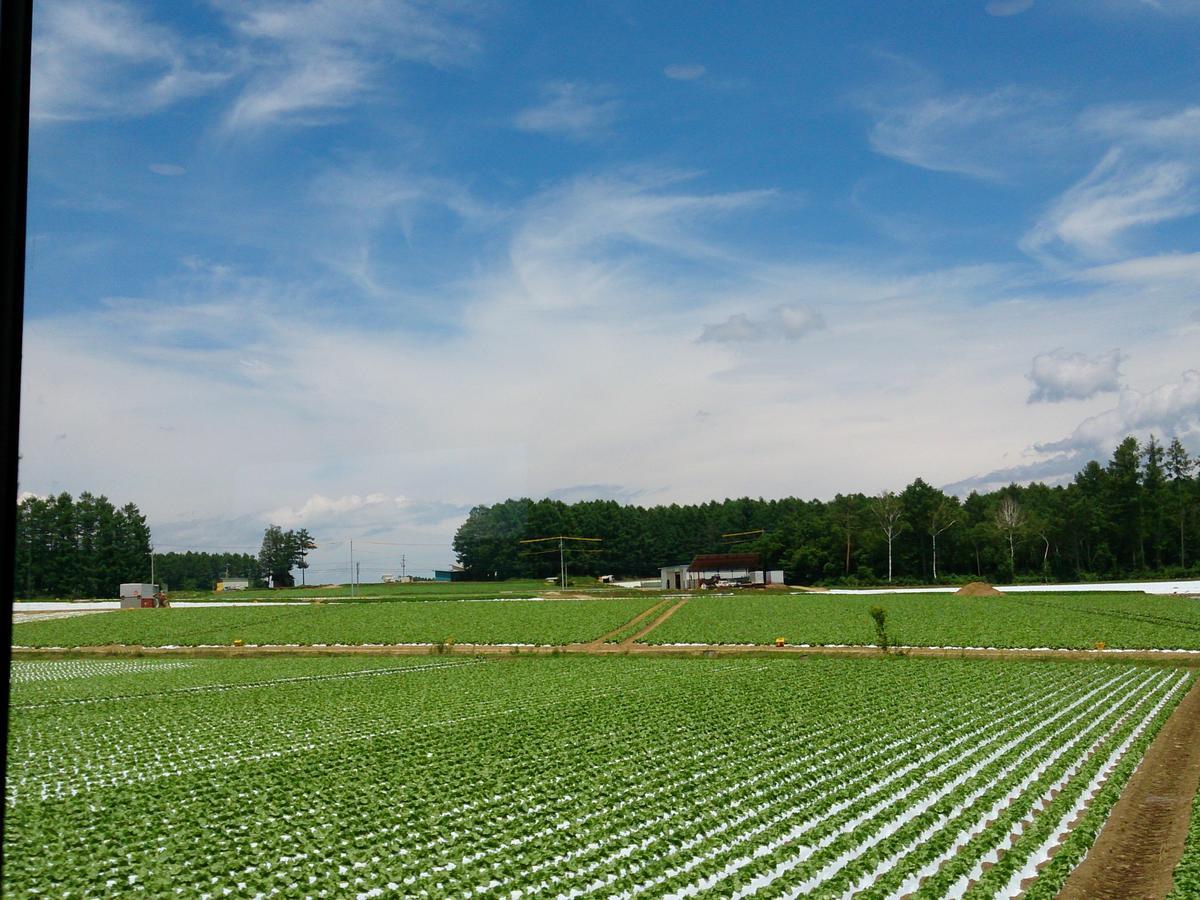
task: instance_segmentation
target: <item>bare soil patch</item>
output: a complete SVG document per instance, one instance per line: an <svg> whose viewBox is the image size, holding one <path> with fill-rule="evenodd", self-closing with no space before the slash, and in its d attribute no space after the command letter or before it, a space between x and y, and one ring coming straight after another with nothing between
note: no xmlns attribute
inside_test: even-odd
<svg viewBox="0 0 1200 900"><path fill-rule="evenodd" d="M176 647L145 647L137 645L110 645L73 648L11 648L12 659L37 659L103 656L118 657L233 657L290 655L303 656L331 656L352 655L375 656L484 655L603 655L617 653L682 657L804 656L809 655L861 657L881 656L881 650L871 646L835 647L815 647L755 645L686 644L660 645L633 643L664 621L686 601L681 601L629 640L616 644L590 642L558 645L486 644L459 643L442 645L424 644L325 646L276 645ZM1091 650L904 648L892 655L945 658L1058 660L1118 662L1149 662L1200 667L1200 655L1185 652L1152 650L1123 652Z"/></svg>
<svg viewBox="0 0 1200 900"><path fill-rule="evenodd" d="M962 596L972 597L995 596L999 597L1005 595L987 583L977 581L968 583L955 592L955 595Z"/></svg>
<svg viewBox="0 0 1200 900"><path fill-rule="evenodd" d="M95 614L109 610L82 609L80 610L63 610L35 612L16 611L12 613L12 620L13 624L59 619Z"/></svg>
<svg viewBox="0 0 1200 900"><path fill-rule="evenodd" d="M1162 898L1173 888L1172 872L1182 856L1189 825L1192 803L1200 781L1200 682L1196 683L1158 733L1125 788L1089 853L1070 877L1057 897L1061 900L1116 900L1120 898Z"/></svg>

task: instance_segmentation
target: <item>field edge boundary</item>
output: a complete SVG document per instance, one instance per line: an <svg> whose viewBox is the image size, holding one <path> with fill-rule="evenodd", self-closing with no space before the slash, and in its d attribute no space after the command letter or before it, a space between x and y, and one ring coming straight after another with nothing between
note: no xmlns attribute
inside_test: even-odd
<svg viewBox="0 0 1200 900"><path fill-rule="evenodd" d="M561 645L503 644L467 644L324 645L170 646L111 645L72 647L11 647L12 660L94 657L237 658L261 656L414 656L447 655L485 656L506 655L615 655L722 658L741 657L836 656L866 658L898 658L1023 659L1060 661L1129 662L1153 662L1200 669L1200 655L1189 651L1143 650L1128 651L1055 649L979 648L954 649L911 647L885 654L877 646L815 647L752 645L691 644L662 645L629 643L599 644L594 641Z"/></svg>

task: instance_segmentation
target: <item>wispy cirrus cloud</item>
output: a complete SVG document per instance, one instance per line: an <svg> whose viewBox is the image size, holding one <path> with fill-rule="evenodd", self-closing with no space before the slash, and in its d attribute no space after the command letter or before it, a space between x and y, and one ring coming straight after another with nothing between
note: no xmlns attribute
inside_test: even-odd
<svg viewBox="0 0 1200 900"><path fill-rule="evenodd" d="M1014 16L1027 11L1034 5L1034 0L990 0L985 7L985 11L990 15L998 17Z"/></svg>
<svg viewBox="0 0 1200 900"><path fill-rule="evenodd" d="M891 72L889 79L857 94L854 100L874 119L867 139L875 152L921 168L992 180L1008 177L1018 166L1060 151L1063 126L1058 113L1062 99L1053 93L1011 85L976 92L948 90L926 70L903 57L889 56L884 58Z"/></svg>
<svg viewBox="0 0 1200 900"><path fill-rule="evenodd" d="M320 124L345 108L362 101L376 86L384 64L392 60L442 67L458 65L472 58L479 48L479 37L471 19L471 7L444 7L415 0L310 0L300 3L282 3L277 0L221 1L229 24L242 43L248 79L225 118L225 127L232 130L254 128L274 124Z"/></svg>
<svg viewBox="0 0 1200 900"><path fill-rule="evenodd" d="M1080 126L1087 131L1106 139L1128 145L1136 145L1157 150L1196 151L1200 146L1200 105L1191 105L1180 108L1165 107L1160 104L1124 104L1099 105L1088 109L1080 115Z"/></svg>
<svg viewBox="0 0 1200 900"><path fill-rule="evenodd" d="M686 81L690 81L700 79L708 72L704 65L696 64L673 64L665 67L663 72L666 77L673 80Z"/></svg>
<svg viewBox="0 0 1200 900"><path fill-rule="evenodd" d="M607 89L568 81L553 81L542 86L539 103L518 112L513 124L520 130L570 138L574 140L586 140L606 134L618 117L620 104Z"/></svg>
<svg viewBox="0 0 1200 900"><path fill-rule="evenodd" d="M66 121L103 117L134 117L163 110L184 99L212 91L231 77L232 61L228 54L205 42L185 41L179 33L146 17L136 6L119 0L43 0L35 9L31 69L31 120L35 122Z"/></svg>
<svg viewBox="0 0 1200 900"><path fill-rule="evenodd" d="M1120 252L1122 239L1130 230L1192 215L1200 209L1200 197L1195 184L1197 169L1193 163L1176 158L1147 161L1134 157L1118 148L1110 149L1091 172L1050 204L1040 219L1021 240L1020 247L1032 255L1048 259L1064 251L1092 260L1107 259Z"/></svg>

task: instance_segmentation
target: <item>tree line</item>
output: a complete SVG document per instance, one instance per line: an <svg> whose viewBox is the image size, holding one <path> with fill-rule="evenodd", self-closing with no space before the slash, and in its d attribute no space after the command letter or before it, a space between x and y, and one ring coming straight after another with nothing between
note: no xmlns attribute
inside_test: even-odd
<svg viewBox="0 0 1200 900"><path fill-rule="evenodd" d="M26 497L17 506L15 559L13 590L16 597L117 597L121 582L150 582L151 558L150 529L136 505L129 503L117 509L106 497L84 492L76 499L66 492L53 497Z"/></svg>
<svg viewBox="0 0 1200 900"><path fill-rule="evenodd" d="M565 552L571 574L641 576L657 573L658 567L683 563L702 553L758 551L768 567L784 569L789 582L807 584L921 584L945 580L1060 581L1200 575L1200 480L1196 462L1177 439L1165 447L1152 437L1144 444L1129 436L1117 446L1107 463L1088 462L1067 485L1027 484L955 497L917 478L900 492L839 494L831 500L739 498L700 504L644 507L600 500L572 503L524 498L474 508L453 539L457 558L473 578L548 577L558 573L558 546L518 543L531 538L570 535L602 538L597 545L568 545ZM729 540L724 535L762 530L752 541Z"/></svg>
<svg viewBox="0 0 1200 900"><path fill-rule="evenodd" d="M168 552L156 554L155 565L156 579L169 591L192 590L212 590L216 582L228 577L249 579L251 587L262 587L265 583L260 574L257 556L248 553L187 551L183 552Z"/></svg>
<svg viewBox="0 0 1200 900"><path fill-rule="evenodd" d="M157 583L169 590L210 590L224 577L246 577L252 587L262 587L270 580L276 587L293 585L292 569L308 569L307 555L317 545L307 530L286 531L272 524L265 530L260 554L221 552L169 552L152 554L151 532L145 517L133 502L117 508L106 497L84 492L76 498L65 492L51 497L26 496L17 506L13 594L15 598L56 597L118 597L121 583Z"/></svg>

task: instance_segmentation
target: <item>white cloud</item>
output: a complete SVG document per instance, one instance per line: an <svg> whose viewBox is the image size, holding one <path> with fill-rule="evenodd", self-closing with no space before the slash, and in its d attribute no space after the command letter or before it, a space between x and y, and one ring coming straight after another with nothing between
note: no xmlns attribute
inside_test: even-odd
<svg viewBox="0 0 1200 900"><path fill-rule="evenodd" d="M674 292L653 271L665 256L704 266L725 266L733 264L727 247L707 236L710 228L731 216L757 209L776 196L772 190L752 190L718 193L688 192L678 186L690 178L685 174L657 171L634 171L574 179L537 197L517 220L509 251L512 273L520 283L522 303L544 309L584 309L616 306L628 310L653 308ZM690 286L692 304L715 288Z"/></svg>
<svg viewBox="0 0 1200 900"><path fill-rule="evenodd" d="M390 497L383 493L375 492L364 497L354 494L333 498L318 494L311 495L299 508L284 506L268 511L264 516L270 523L277 524L284 528L295 528L318 519L325 520L335 516L383 504L392 504L396 506L404 506L408 501L404 496Z"/></svg>
<svg viewBox="0 0 1200 900"><path fill-rule="evenodd" d="M256 76L235 102L226 119L229 128L255 127L281 121L302 125L320 124L328 120L328 111L348 106L357 100L369 76L369 67L349 54L319 50L287 65L274 68Z"/></svg>
<svg viewBox="0 0 1200 900"><path fill-rule="evenodd" d="M227 79L230 70L226 59L197 58L197 53L216 56L211 47L186 42L171 29L146 19L134 6L119 0L43 0L35 9L31 69L31 118L32 122L146 115L166 108L181 100L213 90Z"/></svg>
<svg viewBox="0 0 1200 900"><path fill-rule="evenodd" d="M707 71L705 66L698 64L673 64L665 67L663 71L665 76L670 79L687 81L699 79L705 75Z"/></svg>
<svg viewBox="0 0 1200 900"><path fill-rule="evenodd" d="M781 306L773 310L768 320L771 327L777 330L782 337L789 340L796 340L814 331L825 329L825 322L823 316L818 312L808 307L800 306Z"/></svg>
<svg viewBox="0 0 1200 900"><path fill-rule="evenodd" d="M1083 353L1070 353L1060 347L1052 351L1035 356L1028 378L1035 384L1027 402L1032 403L1087 399L1101 393L1116 391L1120 389L1120 368L1122 357L1117 349L1091 358Z"/></svg>
<svg viewBox="0 0 1200 900"><path fill-rule="evenodd" d="M734 314L723 322L705 325L698 340L702 342L736 343L745 342L758 342L774 340L796 341L811 333L825 328L825 322L821 313L809 307L800 305L780 305L771 310L761 320L753 320L743 313Z"/></svg>
<svg viewBox="0 0 1200 900"><path fill-rule="evenodd" d="M1080 127L1103 138L1126 144L1161 150L1193 151L1200 148L1200 106L1188 106L1181 109L1170 109L1142 104L1121 104L1094 107L1084 111L1080 118Z"/></svg>
<svg viewBox="0 0 1200 900"><path fill-rule="evenodd" d="M1156 433L1160 438L1187 435L1200 429L1200 370L1186 370L1177 382L1167 383L1147 392L1130 389L1121 392L1117 406L1082 421L1067 438L1036 445L1037 451L1050 453L1074 451L1106 453L1130 433L1143 438Z"/></svg>
<svg viewBox="0 0 1200 900"><path fill-rule="evenodd" d="M761 340L765 337L762 323L752 321L745 313L738 313L731 316L723 322L704 325L702 333L698 340L705 341L729 343L734 342L747 342Z"/></svg>
<svg viewBox="0 0 1200 900"><path fill-rule="evenodd" d="M989 15L1000 17L1012 16L1025 12L1033 6L1035 0L990 0L984 8Z"/></svg>
<svg viewBox="0 0 1200 900"><path fill-rule="evenodd" d="M607 90L571 82L557 81L543 85L539 104L521 111L513 122L520 130L568 137L577 140L589 139L607 132L616 120L620 106Z"/></svg>
<svg viewBox="0 0 1200 900"><path fill-rule="evenodd" d="M1156 282L1188 282L1200 286L1200 252L1194 253L1174 253L1134 258L1115 263L1082 269L1076 274L1077 278L1087 281L1144 285Z"/></svg>
<svg viewBox="0 0 1200 900"><path fill-rule="evenodd" d="M1012 85L981 93L946 91L930 74L904 59L888 58L894 71L888 81L858 96L858 102L874 119L868 138L874 151L921 168L987 179L1005 178L1017 165L1026 165L1032 160L1061 153L1063 129L1057 110L1061 100L1053 95Z"/></svg>
<svg viewBox="0 0 1200 900"><path fill-rule="evenodd" d="M32 319L27 323L22 404L22 488L42 493L87 489L138 503L150 517L157 541L214 545L258 541L270 514L302 522L323 542L348 537L436 544L425 564L446 565L450 533L473 504L590 486L619 486L643 503L704 501L715 496L821 496L906 482L917 474L941 484L1004 458L1022 435L1068 434L1082 414L1061 404L1027 404L1023 361L1069 334L1080 349L1121 346L1133 360L1182 371L1194 357L1194 341L1125 330L1128 290L1105 282L1084 282L1069 296L1042 297L1023 271L991 266L925 270L879 259L764 259L746 246L736 219L776 200L771 190L716 192L678 173L622 171L554 185L509 215L485 220L487 256L465 256L452 286L410 291L404 306L441 304L446 328L424 329L397 318L393 304L323 277L291 281L242 275L237 269L196 260L137 299L113 300L92 314ZM723 323L736 314L774 334L754 345L694 341L702 322ZM1144 298L1138 316L1153 324L1178 313L1195 288L1171 283ZM376 182L390 199L376 208L364 200L367 220L380 221L410 202L409 176ZM817 309L837 323L816 340ZM946 433L945 410L955 410L954 439L930 440ZM325 234L292 250L309 256ZM1156 383L1131 364L1133 383ZM325 197L319 183L303 196Z"/></svg>
<svg viewBox="0 0 1200 900"><path fill-rule="evenodd" d="M440 7L408 0L309 0L299 3L270 0L223 0L221 5L244 45L250 77L228 114L225 123L229 129L257 128L275 123L320 124L338 111L362 100L378 84L383 64L391 60L438 66L459 65L474 56L478 49L478 38L470 20L470 7Z"/></svg>
<svg viewBox="0 0 1200 900"><path fill-rule="evenodd" d="M1120 252L1122 238L1129 230L1195 214L1200 207L1200 199L1194 186L1195 166L1185 161L1172 159L1146 162L1132 160L1118 148L1111 149L1087 176L1069 189L1050 205L1042 217L1021 241L1022 248L1034 256L1045 256L1065 249L1090 259L1104 259Z"/></svg>

